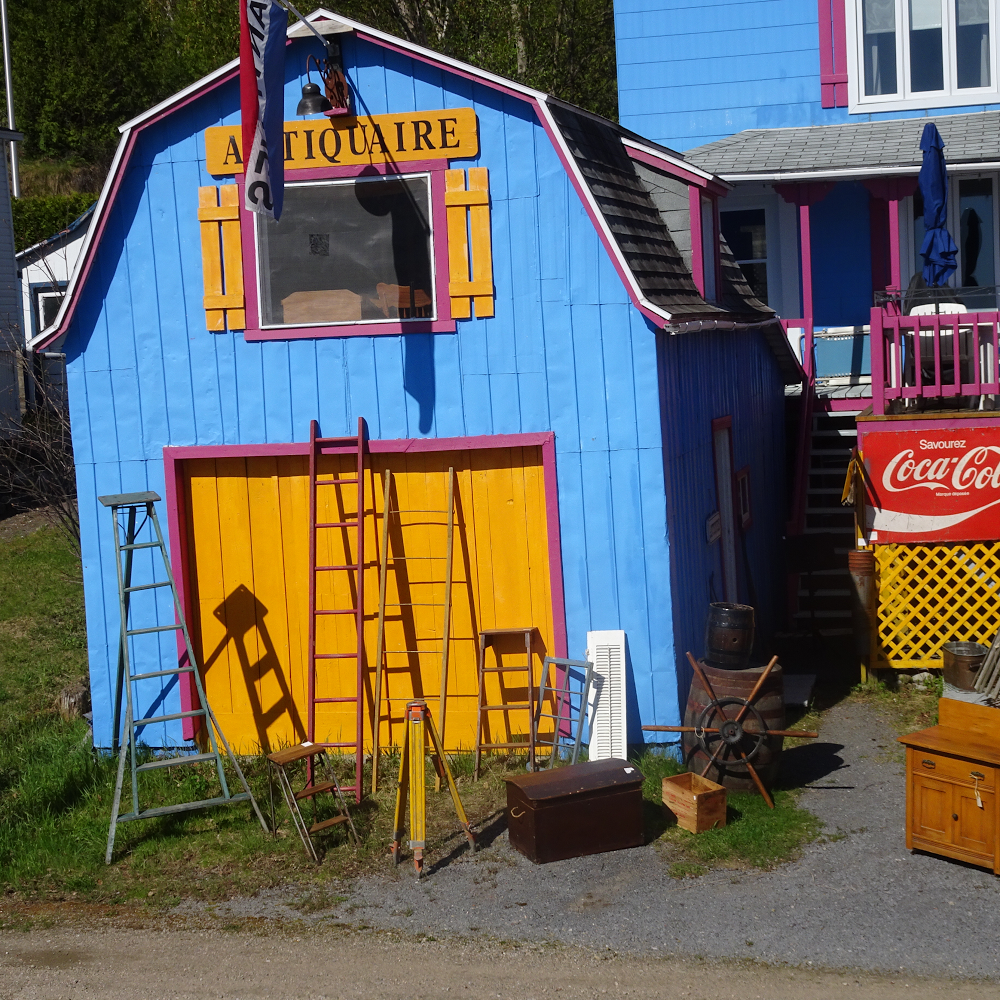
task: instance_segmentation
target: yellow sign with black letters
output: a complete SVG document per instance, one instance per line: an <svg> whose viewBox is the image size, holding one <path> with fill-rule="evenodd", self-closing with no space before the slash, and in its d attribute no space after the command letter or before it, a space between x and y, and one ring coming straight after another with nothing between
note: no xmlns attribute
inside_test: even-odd
<svg viewBox="0 0 1000 1000"><path fill-rule="evenodd" d="M286 170L377 163L390 163L436 159L468 159L476 157L479 151L477 115L471 107L444 110L370 116L299 120L284 123L284 164ZM244 169L241 146L241 125L210 127L205 132L206 166L209 174L220 176L242 173Z"/></svg>

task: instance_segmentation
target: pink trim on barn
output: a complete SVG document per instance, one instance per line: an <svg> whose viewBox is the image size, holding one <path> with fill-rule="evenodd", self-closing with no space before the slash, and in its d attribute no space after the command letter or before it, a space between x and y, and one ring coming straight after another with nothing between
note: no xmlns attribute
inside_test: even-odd
<svg viewBox="0 0 1000 1000"><path fill-rule="evenodd" d="M79 276L74 284L73 295L62 323L52 335L34 348L36 352L44 350L66 332L75 310L79 289L83 287L88 277L96 255L96 249L105 231L110 213L109 208L115 199L125 174L128 162L134 150L137 132L133 131L129 136L123 152L106 202L96 222L96 227L90 242L86 258L83 262Z"/></svg>
<svg viewBox="0 0 1000 1000"><path fill-rule="evenodd" d="M541 447L542 456L553 625L554 657L567 657L567 638L558 499L555 441L554 432L443 438L372 440L368 443L370 454L409 453L490 450L523 447ZM172 446L163 448L167 518L171 562L178 570L175 575L179 599L190 629L195 617L187 582L189 578L186 497L183 480L183 462L194 459L244 458L282 456L308 456L310 443L305 441L274 444L249 444L202 446ZM188 675L188 682L181 685L182 710L189 710L194 701L196 691L192 675ZM183 721L183 738L193 740L196 730L189 718ZM186 663L186 650L181 636L178 641L178 658L180 666Z"/></svg>
<svg viewBox="0 0 1000 1000"><path fill-rule="evenodd" d="M430 320L376 321L307 327L261 328L259 314L255 217L244 208L244 175L235 177L239 190L239 198L247 328L243 332L246 342L393 335L409 333L455 333L457 325L450 312L449 271L444 173L449 166L446 160L427 160L396 164L332 165L299 170L286 174L286 185L301 181L317 181L349 178L376 173L382 176L409 176L429 173L437 319Z"/></svg>
<svg viewBox="0 0 1000 1000"><path fill-rule="evenodd" d="M547 115L542 113L537 100L530 99L537 116L573 185L581 202L629 296L633 306L659 329L663 328L666 321L665 317L641 303L633 274L625 268L619 259L617 252L618 248L608 231L606 220L593 209L584 188L584 184L573 164L555 135Z"/></svg>
<svg viewBox="0 0 1000 1000"><path fill-rule="evenodd" d="M660 157L649 151L637 149L630 145L622 145L630 158L645 165L673 175L691 185L695 185L717 195L725 196L729 189L725 186L715 181L702 177L695 173L679 166L666 157Z"/></svg>

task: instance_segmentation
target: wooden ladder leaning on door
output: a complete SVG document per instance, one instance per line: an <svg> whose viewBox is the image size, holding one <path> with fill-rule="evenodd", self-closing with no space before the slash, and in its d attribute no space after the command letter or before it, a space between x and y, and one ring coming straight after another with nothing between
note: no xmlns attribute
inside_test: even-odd
<svg viewBox="0 0 1000 1000"><path fill-rule="evenodd" d="M380 559L380 586L375 666L376 670L373 706L372 794L377 791L379 762L379 729L382 716L382 705L396 699L383 696L383 682L387 680L388 663L384 662L389 655L424 656L440 655L440 690L438 714L438 735L443 749L445 739L450 640L454 526L454 467L448 467L445 509L407 509L400 506L398 491L394 492L397 506L393 507L393 474L388 468L384 474L382 525ZM440 649L386 650L385 645L386 608L396 608L402 617L405 608L417 608L442 609L443 623ZM434 564L444 560L444 604L434 602L387 602L388 571L391 563L394 576L409 560L429 561ZM445 551L429 555L409 555L405 552L390 554L390 518L395 517L400 539L405 526L400 518L410 515L426 515L443 517L447 520L431 527L446 527ZM412 701L413 695L398 700ZM441 774L439 770L437 784L439 789ZM421 581L426 584L441 581Z"/></svg>

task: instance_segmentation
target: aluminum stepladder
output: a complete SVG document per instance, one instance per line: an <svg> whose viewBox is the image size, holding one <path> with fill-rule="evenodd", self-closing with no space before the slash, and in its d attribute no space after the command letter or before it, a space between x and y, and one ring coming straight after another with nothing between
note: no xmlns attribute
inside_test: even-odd
<svg viewBox="0 0 1000 1000"><path fill-rule="evenodd" d="M325 750L321 754L313 752L312 745L307 743L268 754L267 758L277 776L282 795L304 847L314 861L319 859L311 835L343 823L347 823L356 846L360 841L340 785L332 768L329 755ZM326 781L320 785L313 782L311 775L307 777L307 786L299 791L294 788L285 767L307 757L315 763L317 756L323 765ZM320 791L328 791L334 795L340 812L331 818L319 820L316 811L315 797ZM312 798L314 809L314 823L307 827L298 802L304 798ZM275 822L272 797L272 828L277 829Z"/></svg>
<svg viewBox="0 0 1000 1000"><path fill-rule="evenodd" d="M357 802L363 797L364 679L365 665L364 642L364 460L367 449L367 427L363 418L359 418L357 436L321 438L317 421L311 420L309 450L309 583L307 670L307 740L268 756L278 773L280 785L294 823L310 856L317 858L310 836L343 821L337 818L306 826L297 802L324 793L331 793L340 807L344 792L352 792ZM355 704L355 736L354 740L316 741L316 704ZM319 662L354 660L354 695L317 696L317 675ZM317 651L317 622L326 616L353 616L354 651ZM353 586L348 582L354 601L351 607L320 609L317 592L318 574L353 574ZM338 491L345 486L356 486L356 510L353 516L346 512L342 495L336 498L337 520L319 521L320 502L319 489L330 487ZM318 563L318 531L340 531L344 538L345 563ZM354 750L354 784L340 786L332 772L327 751L332 750ZM320 478L319 465L321 456L352 454L356 457L355 475L346 477L333 473ZM304 787L295 791L285 770L287 765L305 759L307 776ZM316 758L322 755L327 780L317 780ZM353 533L354 560L350 562L350 541ZM353 821L348 820L355 836Z"/></svg>
<svg viewBox="0 0 1000 1000"><path fill-rule="evenodd" d="M372 794L377 791L379 759L379 727L381 719L383 699L382 694L383 680L388 668L384 661L388 655L440 655L439 737L443 746L446 723L447 693L450 642L454 523L454 467L449 467L447 475L447 508L442 510L434 509L404 509L400 507L397 493L395 510L392 506L393 478L391 470L386 470L384 476L382 526L380 561L380 587L377 637L375 686L373 696L373 723ZM442 642L440 650L385 650L386 608L397 608L402 616L404 608L443 608ZM444 592L444 603L424 602L387 602L387 581L389 564L393 564L393 572L397 573L397 565L416 560L445 561ZM406 514L447 516L445 553L440 555L421 555L389 555L390 537L390 517L395 513L397 524L401 536L404 526L400 518ZM441 774L439 770L435 788L439 791Z"/></svg>
<svg viewBox="0 0 1000 1000"><path fill-rule="evenodd" d="M535 771L535 691L532 660L532 641L535 630L533 626L523 628L501 629L484 629L479 632L477 728L474 755L474 780L479 781L482 750L505 749L528 749L528 770ZM494 673L498 676L501 699L506 695L505 673L527 673L528 702L504 702L492 705L485 703L486 693L486 675ZM504 666L499 653L494 646L497 663L495 667L486 667L486 651L498 638L523 636L527 665ZM483 742L483 727L490 712L502 712L509 740L501 742ZM511 711L528 711L528 741L512 741L511 736L510 715Z"/></svg>
<svg viewBox="0 0 1000 1000"><path fill-rule="evenodd" d="M105 859L107 864L111 863L117 826L121 822L150 818L245 801L250 802L264 831L269 830L236 757L232 753L218 722L207 701L154 505L161 499L154 491L98 497L100 502L111 509L114 530L121 626L113 721L112 752L118 752L119 759ZM222 793L219 797L141 810L139 806L138 773L160 768L210 762L215 762ZM204 718L208 752L153 759L143 764L137 764L137 732L147 725L186 718ZM135 719L133 685L143 680L191 674L200 708ZM136 636L168 632L182 632L186 651L186 661L169 669L132 673L129 640ZM132 593L163 588L171 588L176 624L129 629ZM147 584L132 586L133 553L142 549L158 550L167 579ZM220 742L231 761L244 791L235 795L230 792L218 746ZM122 815L120 810L126 756L130 759L132 812ZM157 540L137 543L137 537L148 520ZM125 696L124 742L119 744L122 692ZM120 510L128 510L124 545L121 540ZM136 528L137 512L145 507L145 520Z"/></svg>
<svg viewBox="0 0 1000 1000"><path fill-rule="evenodd" d="M418 880L423 873L423 858L426 842L426 742L429 737L438 772L445 776L457 815L473 852L476 848L475 836L471 829L453 777L426 702L420 699L407 702L405 714L406 731L400 761L400 767L395 809L392 854L394 864L398 865L403 834L403 817L409 800L410 836L409 845L413 852L413 861Z"/></svg>
<svg viewBox="0 0 1000 1000"><path fill-rule="evenodd" d="M570 764L577 764L595 668L591 662L545 656L536 706L534 729L536 753L547 745L551 748L547 768L553 768L558 758L563 727L568 724L573 742ZM574 720L572 708L571 673L573 668L584 672L583 688L580 694L580 709ZM540 723L542 719L552 720L554 725L551 744L543 743L540 731ZM555 700L555 712L550 714L543 711L547 693ZM550 665L556 670L555 684L548 684Z"/></svg>

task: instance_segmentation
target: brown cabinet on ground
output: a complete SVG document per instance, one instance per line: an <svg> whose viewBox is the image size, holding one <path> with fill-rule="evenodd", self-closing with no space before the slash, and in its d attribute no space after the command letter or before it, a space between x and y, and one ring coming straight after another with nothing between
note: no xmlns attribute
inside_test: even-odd
<svg viewBox="0 0 1000 1000"><path fill-rule="evenodd" d="M1000 710L942 697L939 702L939 725L898 738L907 748L906 842L909 849L919 849L992 869L995 874L1000 874L1000 842L997 837L1000 820L998 813L997 778L1000 767Z"/></svg>

